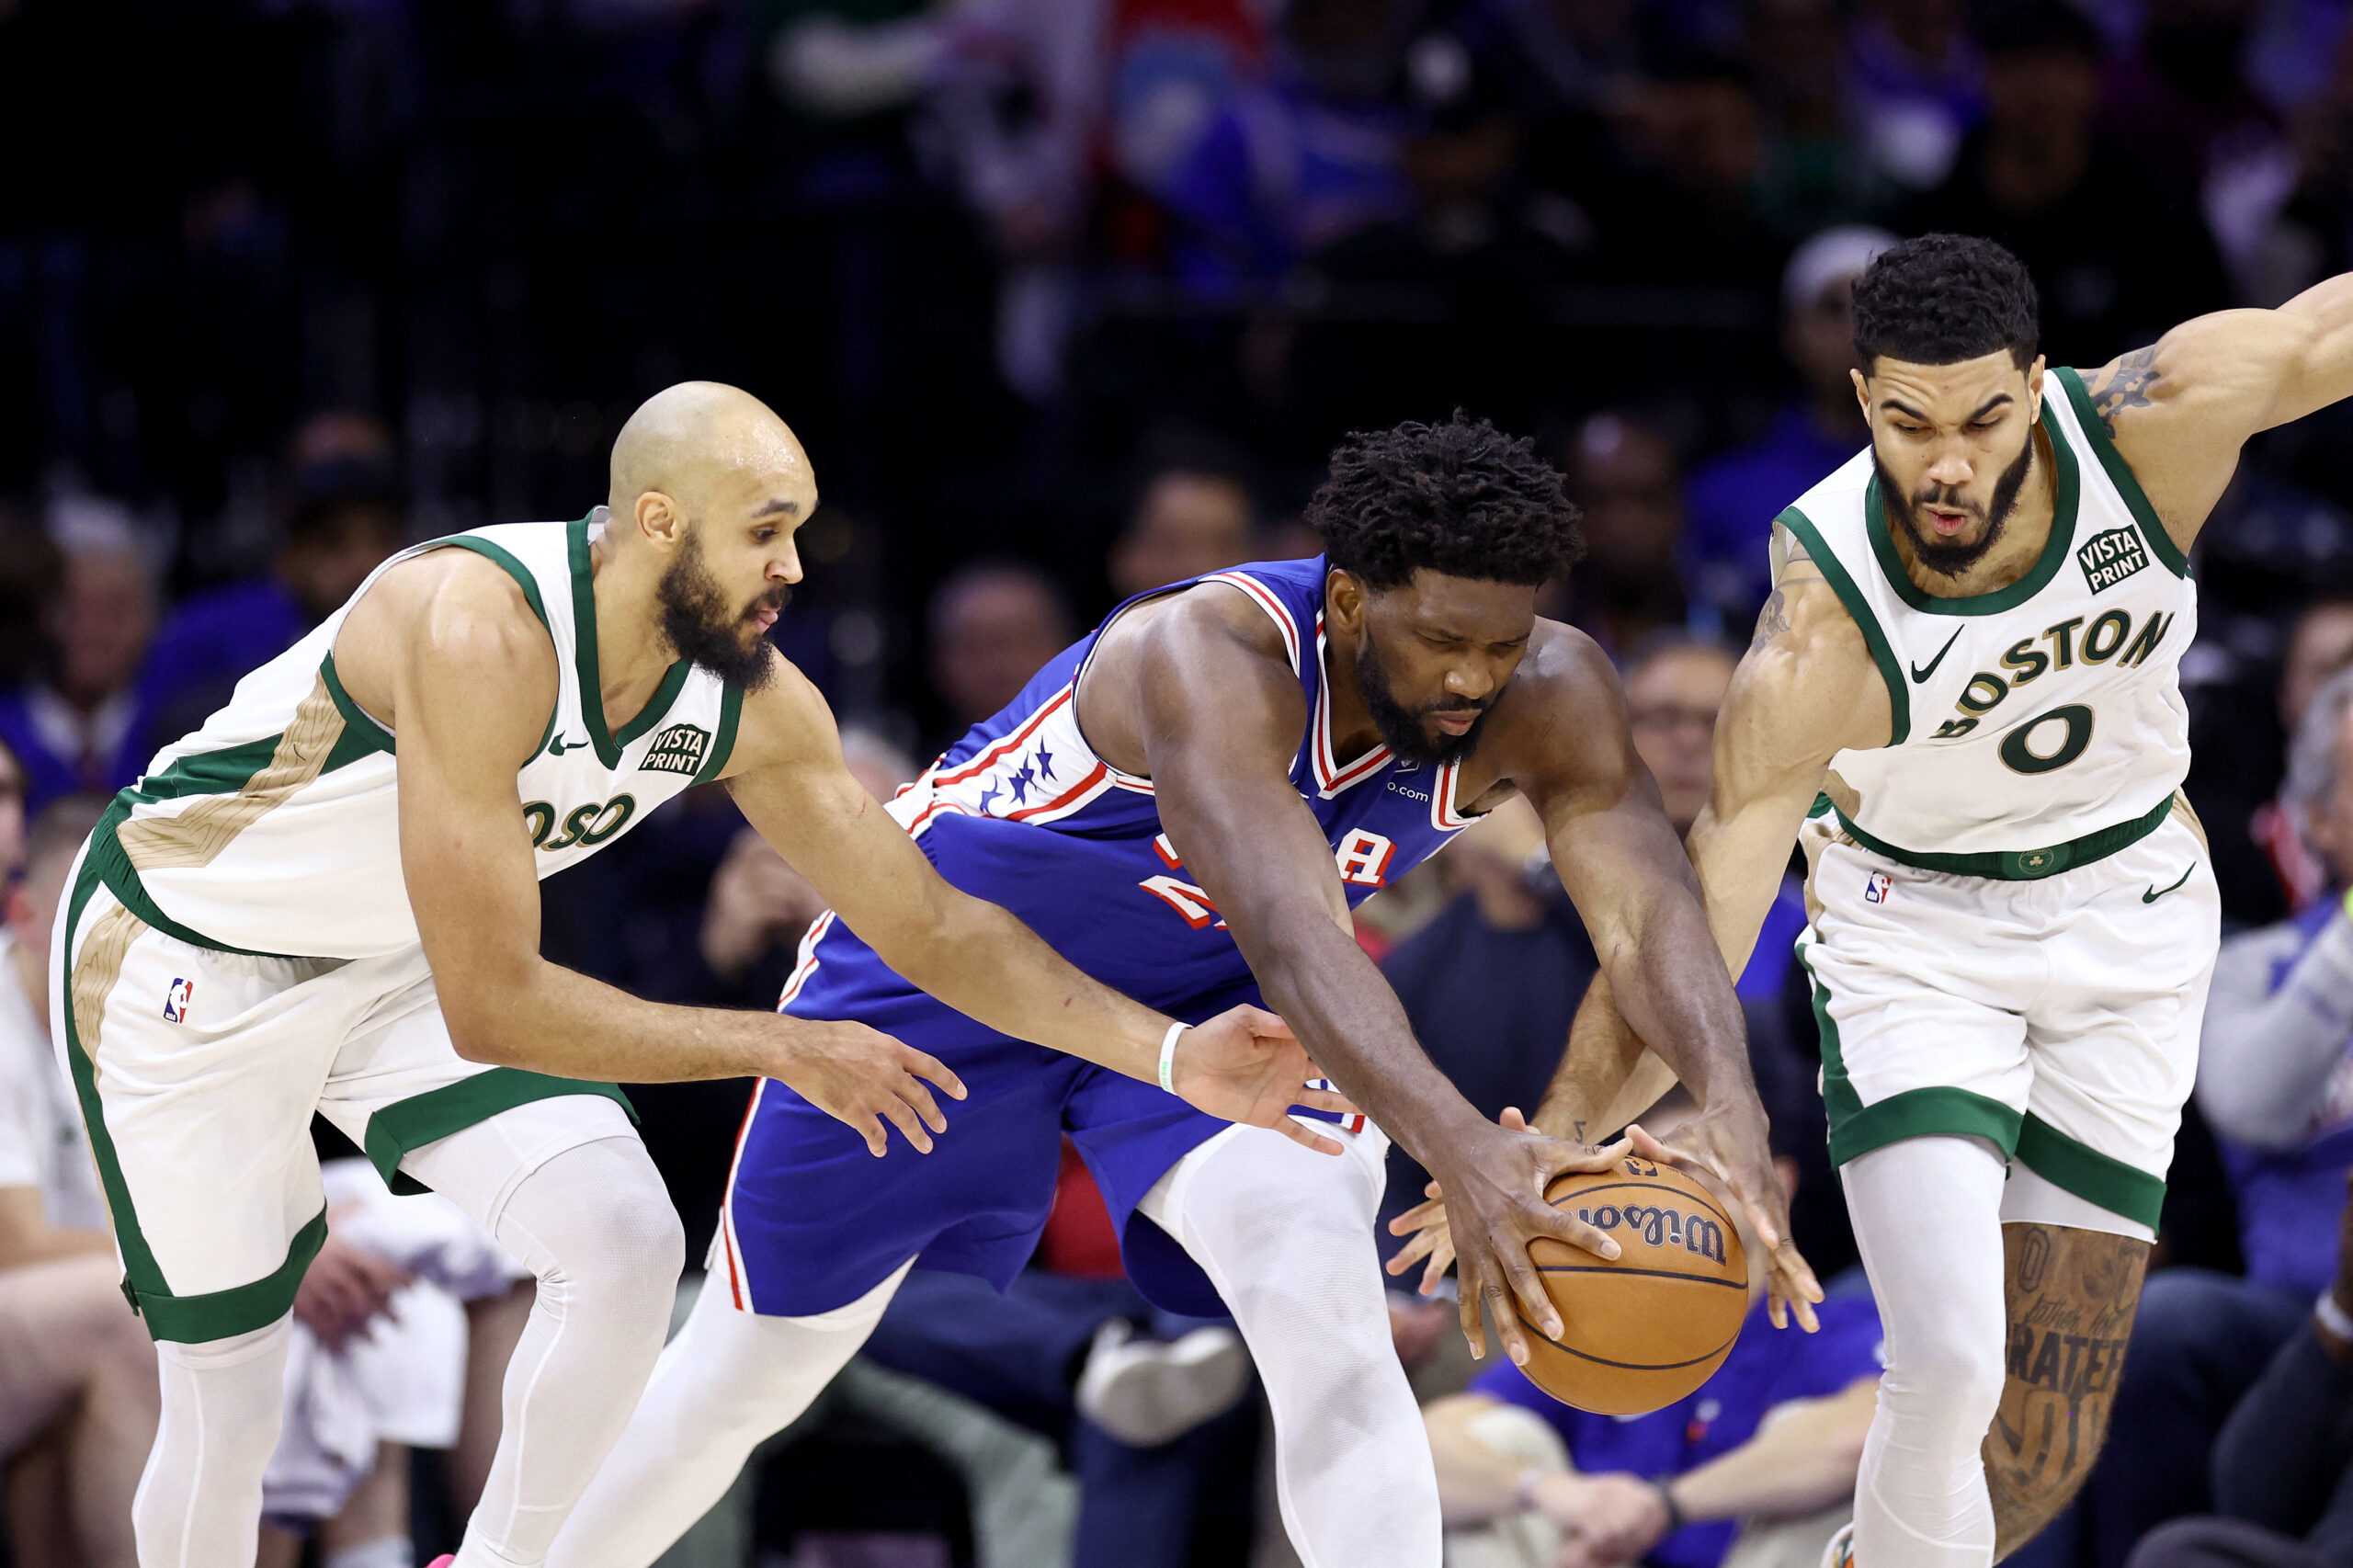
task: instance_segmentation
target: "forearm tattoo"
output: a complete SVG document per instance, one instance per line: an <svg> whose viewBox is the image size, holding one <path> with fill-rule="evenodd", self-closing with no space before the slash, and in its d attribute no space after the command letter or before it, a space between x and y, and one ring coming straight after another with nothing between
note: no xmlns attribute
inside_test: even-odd
<svg viewBox="0 0 2353 1568"><path fill-rule="evenodd" d="M2135 350L2122 357L2092 392L2093 408L2111 438L2116 435L2118 417L2127 409L2149 406L2152 401L2149 392L2158 378L2155 346Z"/></svg>

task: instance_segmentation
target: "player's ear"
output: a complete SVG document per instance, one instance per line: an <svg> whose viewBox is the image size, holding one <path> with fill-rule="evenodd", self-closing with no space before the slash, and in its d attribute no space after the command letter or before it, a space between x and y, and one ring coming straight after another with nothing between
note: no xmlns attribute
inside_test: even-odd
<svg viewBox="0 0 2353 1568"><path fill-rule="evenodd" d="M1327 617L1336 629L1352 636L1361 631L1363 625L1366 591L1363 584L1350 573L1336 567L1330 570L1327 581Z"/></svg>
<svg viewBox="0 0 2353 1568"><path fill-rule="evenodd" d="M1870 412L1870 402L1866 373L1862 369L1850 369L1850 377L1861 412L1868 423Z"/></svg>
<svg viewBox="0 0 2353 1568"><path fill-rule="evenodd" d="M687 523L685 513L673 497L661 491L646 491L638 496L633 508L635 521L642 536L664 550L674 548L681 541Z"/></svg>
<svg viewBox="0 0 2353 1568"><path fill-rule="evenodd" d="M2029 411L2031 418L2040 419L2044 393L2044 378L2047 361L2045 356L2039 354L2026 369L2026 378L2029 395Z"/></svg>

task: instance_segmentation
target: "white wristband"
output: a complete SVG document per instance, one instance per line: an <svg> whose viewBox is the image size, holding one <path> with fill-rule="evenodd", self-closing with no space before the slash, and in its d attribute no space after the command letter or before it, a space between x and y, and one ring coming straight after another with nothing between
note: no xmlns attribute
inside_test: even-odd
<svg viewBox="0 0 2353 1568"><path fill-rule="evenodd" d="M1158 1063L1158 1076L1160 1086L1165 1091L1175 1095L1173 1077L1176 1047L1179 1035L1191 1026L1180 1021L1172 1024L1165 1034L1160 1049Z"/></svg>
<svg viewBox="0 0 2353 1568"><path fill-rule="evenodd" d="M2339 1340L2353 1342L2353 1315L2349 1315L2334 1301L2333 1288L2320 1293L2314 1304L2314 1316L2321 1325Z"/></svg>

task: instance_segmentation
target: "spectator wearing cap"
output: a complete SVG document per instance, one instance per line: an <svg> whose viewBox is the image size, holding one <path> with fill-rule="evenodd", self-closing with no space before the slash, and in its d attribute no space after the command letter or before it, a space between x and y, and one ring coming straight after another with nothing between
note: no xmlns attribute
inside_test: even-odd
<svg viewBox="0 0 2353 1568"><path fill-rule="evenodd" d="M1787 1520L1787 1538L1759 1554L1767 1561L1812 1563L1847 1516L1883 1362L1881 1324L1868 1293L1837 1296L1820 1304L1818 1334L1777 1333L1765 1322L1761 1293L1751 1284L1757 1304L1725 1362L1695 1392L1660 1411L1635 1417L1596 1415L1564 1405L1508 1364L1483 1372L1463 1394L1433 1402L1425 1412L1447 1526L1450 1568L1613 1568L1640 1562L1656 1568L1717 1568L1755 1517ZM1743 1214L1736 1217L1755 1275L1764 1256ZM1785 1186L1795 1186L1795 1166L1784 1153L1775 1162ZM1646 1127L1671 1123L1672 1110L1645 1117Z"/></svg>
<svg viewBox="0 0 2353 1568"><path fill-rule="evenodd" d="M135 683L154 624L157 588L153 568L126 507L96 498L74 498L52 506L48 530L63 561L63 571L40 607L41 654L32 676L0 697L0 741L15 752L25 774L25 811L34 815L50 801L78 790L110 794L134 779L149 755L142 744Z"/></svg>
<svg viewBox="0 0 2353 1568"><path fill-rule="evenodd" d="M150 751L194 730L227 701L238 680L290 646L347 601L371 572L401 546L404 531L392 465L393 442L379 422L363 415L325 415L312 419L294 438L291 514L269 578L194 595L169 616L157 635L139 686L143 745Z"/></svg>
<svg viewBox="0 0 2353 1568"><path fill-rule="evenodd" d="M1936 190L1903 209L1893 226L1908 234L1939 231L1982 235L2004 244L2026 264L2040 290L2043 350L2052 365L2095 366L2154 339L2172 324L2228 304L2227 281L2192 187L2173 180L2136 153L2097 135L2106 56L2094 25L2063 0L2012 0L1990 17L1981 35L1985 62L1986 118L1963 143L1950 176Z"/></svg>
<svg viewBox="0 0 2353 1568"><path fill-rule="evenodd" d="M2353 671L2339 671L2313 697L2292 741L2284 803L2329 874L2328 892L2290 919L2227 938L2217 960L2201 1036L2195 1104L2217 1136L2237 1205L2245 1278L2183 1267L2152 1273L2143 1290L2110 1424L2110 1439L2079 1506L2093 1549L2087 1560L2110 1568L2156 1523L2211 1506L2208 1456L2226 1417L2331 1282L2347 1173L2353 1170L2353 924L2345 893L2353 873Z"/></svg>
<svg viewBox="0 0 2353 1568"><path fill-rule="evenodd" d="M1772 521L1782 510L1858 452L1869 438L1849 376L1854 365L1851 295L1854 278L1896 237L1874 227L1847 226L1824 230L1799 247L1783 271L1780 347L1802 381L1802 395L1784 407L1762 438L1695 468L1687 485L1683 561L1695 598L1717 610L1727 631L1749 626L1769 589L1768 545Z"/></svg>

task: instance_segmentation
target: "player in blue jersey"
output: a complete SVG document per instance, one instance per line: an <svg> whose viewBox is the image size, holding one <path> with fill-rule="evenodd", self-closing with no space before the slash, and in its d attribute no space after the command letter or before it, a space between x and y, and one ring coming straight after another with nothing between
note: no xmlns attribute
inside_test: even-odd
<svg viewBox="0 0 2353 1568"><path fill-rule="evenodd" d="M1733 993L1678 841L1635 751L1615 673L1588 638L1535 616L1537 587L1573 563L1582 542L1559 476L1524 442L1461 418L1350 438L1311 508L1325 556L1242 567L1133 600L1043 669L1007 710L973 729L891 808L949 882L1005 904L1088 974L1182 1020L1264 997L1370 1119L1325 1115L1313 1152L1267 1128L1227 1129L1162 1089L1009 1038L922 994L830 915L813 927L781 1004L793 1016L864 1021L951 1063L970 1095L933 1153L872 1159L790 1086L762 1083L741 1139L705 1292L550 1561L553 1568L642 1568L719 1496L757 1442L795 1417L858 1347L910 1267L953 1269L1007 1283L1028 1259L1049 1209L1062 1134L1074 1139L1105 1193L1138 1286L1173 1310L1231 1312L1251 1348L1276 1415L1279 1503L1309 1568L1439 1562L1438 1495L1416 1408L1392 1346L1371 1230L1389 1132L1442 1180L1461 1219L1465 1334L1481 1348L1483 1302L1517 1361L1526 1355L1512 1298L1548 1333L1560 1327L1525 1250L1540 1234L1614 1256L1615 1244L1540 1201L1551 1176L1608 1163L1597 1150L1483 1121L1424 1056L1394 996L1352 936L1349 910L1516 789L1530 797L1620 1006L1701 1101L1677 1149L1722 1174L1775 1244L1775 1298L1819 1299L1787 1235ZM1173 1028L1162 1047L1162 1085L1186 1086L1188 1039Z"/></svg>

